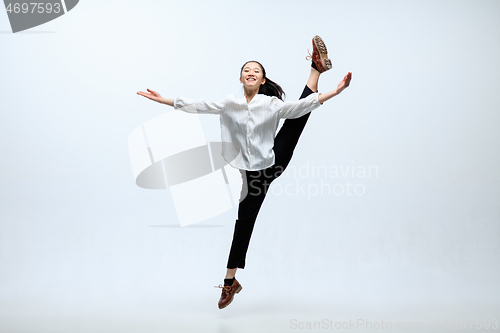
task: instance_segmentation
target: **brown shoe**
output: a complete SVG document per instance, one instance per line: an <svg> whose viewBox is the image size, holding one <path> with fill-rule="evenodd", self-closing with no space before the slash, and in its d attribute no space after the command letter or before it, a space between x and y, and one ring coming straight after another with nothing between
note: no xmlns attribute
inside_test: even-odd
<svg viewBox="0 0 500 333"><path fill-rule="evenodd" d="M313 50L313 54L306 57L307 60L311 60L315 63L317 70L321 73L331 69L332 67L331 61L328 57L327 50L326 46L320 36L317 35L312 38Z"/></svg>
<svg viewBox="0 0 500 333"><path fill-rule="evenodd" d="M226 284L224 286L220 285L214 287L218 288L222 288L222 293L220 298L218 304L219 309L222 309L228 306L232 301L234 297L235 293L239 293L242 289L242 287L236 279L234 279L234 283L230 286Z"/></svg>

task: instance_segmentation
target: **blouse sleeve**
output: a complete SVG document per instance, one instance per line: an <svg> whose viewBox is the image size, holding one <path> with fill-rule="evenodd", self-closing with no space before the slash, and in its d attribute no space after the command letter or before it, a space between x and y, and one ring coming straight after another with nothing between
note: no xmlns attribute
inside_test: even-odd
<svg viewBox="0 0 500 333"><path fill-rule="evenodd" d="M225 104L225 100L223 100L216 102L199 101L190 99L180 98L176 98L174 101L174 109L179 110L190 113L207 114L220 114Z"/></svg>
<svg viewBox="0 0 500 333"><path fill-rule="evenodd" d="M304 98L296 101L284 102L277 98L273 98L273 102L276 108L280 118L288 118L292 119L294 118L298 118L312 111L317 108L321 105L318 99L320 93L313 93Z"/></svg>

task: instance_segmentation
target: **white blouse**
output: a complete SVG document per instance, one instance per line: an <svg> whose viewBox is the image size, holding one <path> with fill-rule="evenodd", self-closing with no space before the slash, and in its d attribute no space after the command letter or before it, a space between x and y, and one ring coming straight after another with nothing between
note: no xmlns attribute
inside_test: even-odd
<svg viewBox="0 0 500 333"><path fill-rule="evenodd" d="M285 103L276 97L258 94L248 103L245 97L239 98L229 95L223 100L216 102L197 101L189 99L179 98L174 99L174 108L190 113L209 114L220 114L222 148L222 156L229 164L235 168L247 170L261 170L271 166L275 163L275 157L273 149L277 127L281 118L298 118L312 111L321 105L318 99L319 93L313 93L302 99Z"/></svg>

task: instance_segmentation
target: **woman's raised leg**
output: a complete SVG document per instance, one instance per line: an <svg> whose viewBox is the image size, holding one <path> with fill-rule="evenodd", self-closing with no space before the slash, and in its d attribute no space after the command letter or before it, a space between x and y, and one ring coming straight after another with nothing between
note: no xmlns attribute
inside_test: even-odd
<svg viewBox="0 0 500 333"><path fill-rule="evenodd" d="M282 168L282 171L284 171L292 158L294 150L311 113L308 113L298 118L292 119L286 119L275 138L275 141L273 149L275 154L275 165ZM300 97L300 100L317 91L320 74L317 70L311 67L310 75L306 85Z"/></svg>
<svg viewBox="0 0 500 333"><path fill-rule="evenodd" d="M310 112L305 115L295 119L286 119L282 127L275 138L274 150L276 159L276 165L284 170L290 161L297 143L310 115ZM312 61L310 75L300 99L304 98L310 94L318 91L318 83L320 74L332 68L331 61L328 57L326 45L318 35L314 36L312 41L313 53L310 57Z"/></svg>

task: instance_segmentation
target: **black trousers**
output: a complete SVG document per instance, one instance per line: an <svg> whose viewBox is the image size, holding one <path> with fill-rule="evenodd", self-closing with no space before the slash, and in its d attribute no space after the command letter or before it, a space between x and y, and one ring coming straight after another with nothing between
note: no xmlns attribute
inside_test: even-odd
<svg viewBox="0 0 500 333"><path fill-rule="evenodd" d="M228 269L240 268L244 268L246 255L254 226L258 213L265 198L268 189L272 181L279 177L285 170L291 159L295 148L302 132L311 113L308 113L299 118L293 119L286 119L275 138L273 150L275 155L275 164L265 169L256 171L240 170L242 174L243 182L242 196L244 199L240 201L238 209L238 219L236 220L231 248L227 265ZM310 88L306 86L300 98L301 99L309 95L314 92Z"/></svg>

